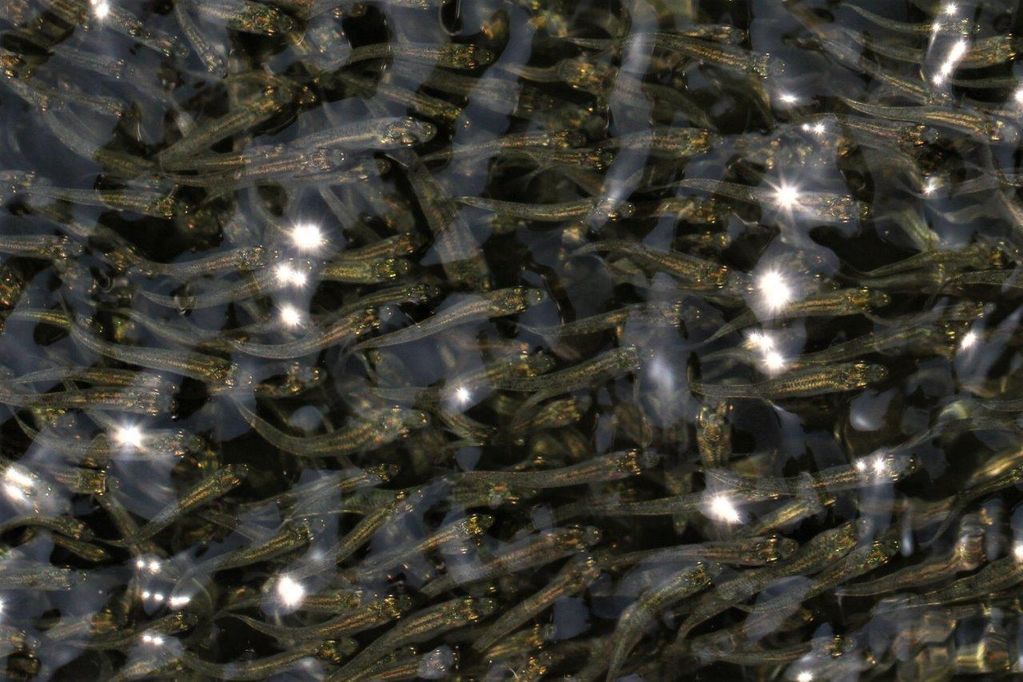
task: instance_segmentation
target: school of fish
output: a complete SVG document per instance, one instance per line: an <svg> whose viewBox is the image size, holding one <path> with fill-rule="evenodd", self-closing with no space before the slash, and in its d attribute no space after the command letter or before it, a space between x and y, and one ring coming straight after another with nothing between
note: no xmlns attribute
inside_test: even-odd
<svg viewBox="0 0 1023 682"><path fill-rule="evenodd" d="M1012 679L1023 674L1023 291L1023 83L1014 65L1023 48L1023 7L1000 0L1 0L0 12L0 669L5 680L115 680L882 680Z"/></svg>

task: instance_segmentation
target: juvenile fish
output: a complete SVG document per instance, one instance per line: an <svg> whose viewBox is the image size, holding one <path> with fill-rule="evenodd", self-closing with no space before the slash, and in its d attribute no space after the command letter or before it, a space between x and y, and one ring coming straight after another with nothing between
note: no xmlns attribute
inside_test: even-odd
<svg viewBox="0 0 1023 682"><path fill-rule="evenodd" d="M520 313L545 300L545 295L541 290L522 287L513 287L469 296L442 311L437 313L423 321L402 329L362 342L355 347L356 350L383 347L401 344L425 338L449 328L457 325Z"/></svg>
<svg viewBox="0 0 1023 682"><path fill-rule="evenodd" d="M634 450L595 456L587 461L561 468L532 472L500 471L470 471L462 474L461 480L471 485L487 485L502 484L512 487L543 489L564 487L616 480L638 475L644 471L653 468L660 460L658 453Z"/></svg>
<svg viewBox="0 0 1023 682"><path fill-rule="evenodd" d="M696 381L690 382L690 388L695 394L718 400L743 398L768 400L810 396L858 390L883 381L888 375L886 368L880 365L863 362L856 362L817 369L804 370L788 376L752 384L706 384Z"/></svg>
<svg viewBox="0 0 1023 682"><path fill-rule="evenodd" d="M485 598L460 597L425 609L410 615L390 630L369 644L347 664L326 679L330 682L341 682L384 657L387 653L406 645L430 640L441 634L476 623L490 615L498 606L494 600Z"/></svg>
<svg viewBox="0 0 1023 682"><path fill-rule="evenodd" d="M480 581L499 575L513 573L535 566L544 565L583 550L599 541L601 533L594 527L567 527L554 529L530 536L508 546L481 563L464 566L450 566L448 575L426 584L421 591L428 596L434 597L457 586Z"/></svg>
<svg viewBox="0 0 1023 682"><path fill-rule="evenodd" d="M413 429L425 426L428 420L425 414L419 411L396 407L382 409L363 418L354 419L352 424L334 432L308 437L287 435L261 418L241 403L235 403L241 415L257 433L273 446L301 458L321 458L342 456L380 447L406 435Z"/></svg>

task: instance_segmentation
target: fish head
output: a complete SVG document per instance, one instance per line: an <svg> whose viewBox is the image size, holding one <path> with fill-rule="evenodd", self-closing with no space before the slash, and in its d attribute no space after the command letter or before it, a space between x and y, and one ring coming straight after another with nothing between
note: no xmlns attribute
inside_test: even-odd
<svg viewBox="0 0 1023 682"><path fill-rule="evenodd" d="M406 146L413 146L430 141L436 134L438 129L435 124L410 117L403 117L385 125L378 141L382 144Z"/></svg>

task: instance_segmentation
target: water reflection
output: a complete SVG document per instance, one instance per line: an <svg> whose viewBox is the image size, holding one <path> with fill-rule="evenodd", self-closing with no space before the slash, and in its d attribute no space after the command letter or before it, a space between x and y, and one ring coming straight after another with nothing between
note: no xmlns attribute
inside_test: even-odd
<svg viewBox="0 0 1023 682"><path fill-rule="evenodd" d="M8 1L0 15L0 560L0 655L10 679L598 679L920 680L1023 675L1018 587L1023 581L1019 351L1021 229L1017 7L1000 2L559 2L402 0Z"/></svg>

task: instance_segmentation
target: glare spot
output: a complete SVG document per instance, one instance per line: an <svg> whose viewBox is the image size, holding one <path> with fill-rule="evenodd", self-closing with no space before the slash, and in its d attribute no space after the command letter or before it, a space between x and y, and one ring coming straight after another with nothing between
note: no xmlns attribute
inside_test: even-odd
<svg viewBox="0 0 1023 682"><path fill-rule="evenodd" d="M790 209L795 207L800 202L800 190L795 186L783 182L779 187L775 189L774 198L776 205L785 209Z"/></svg>
<svg viewBox="0 0 1023 682"><path fill-rule="evenodd" d="M285 575L279 579L276 588L277 594L283 605L289 608L293 608L298 606L303 602L306 592L303 585L289 576Z"/></svg>
<svg viewBox="0 0 1023 682"><path fill-rule="evenodd" d="M811 682L814 678L813 674L809 671L801 671L797 676L797 682Z"/></svg>
<svg viewBox="0 0 1023 682"><path fill-rule="evenodd" d="M960 39L951 47L944 63L940 66L939 70L940 80L935 75L935 82L940 84L942 81L953 73L957 65L965 55L969 47L966 39Z"/></svg>
<svg viewBox="0 0 1023 682"><path fill-rule="evenodd" d="M463 386L459 386L455 392L455 398L460 406L466 406L471 400L471 393L467 387Z"/></svg>
<svg viewBox="0 0 1023 682"><path fill-rule="evenodd" d="M970 329L963 337L960 343L960 350L965 351L976 345L979 340L979 336L976 331Z"/></svg>
<svg viewBox="0 0 1023 682"><path fill-rule="evenodd" d="M159 561L153 558L148 564L148 568L149 572L155 574L161 572L161 565Z"/></svg>
<svg viewBox="0 0 1023 682"><path fill-rule="evenodd" d="M773 269L765 272L758 278L757 287L761 295L761 302L766 309L772 312L776 312L781 310L793 300L793 291L786 279L779 271Z"/></svg>
<svg viewBox="0 0 1023 682"><path fill-rule="evenodd" d="M147 564L146 560L142 558L138 558L135 563L137 569L141 570L145 569L145 568Z"/></svg>
<svg viewBox="0 0 1023 682"><path fill-rule="evenodd" d="M142 642L155 646L162 646L165 642L164 637L159 634L155 634L145 633L142 637Z"/></svg>
<svg viewBox="0 0 1023 682"><path fill-rule="evenodd" d="M303 323L303 314L294 306L290 304L286 304L280 308L280 322L289 328L295 328L299 326Z"/></svg>
<svg viewBox="0 0 1023 682"><path fill-rule="evenodd" d="M798 103L799 99L796 95L787 92L779 93L779 99L784 103L789 104L793 104Z"/></svg>
<svg viewBox="0 0 1023 682"><path fill-rule="evenodd" d="M288 285L301 288L306 285L308 279L307 274L298 270L288 263L280 263L275 268L274 272L279 284L284 285Z"/></svg>
<svg viewBox="0 0 1023 682"><path fill-rule="evenodd" d="M171 597L168 602L171 608L179 608L187 605L191 601L191 597L186 595L177 595Z"/></svg>
<svg viewBox="0 0 1023 682"><path fill-rule="evenodd" d="M714 495L710 501L709 508L709 515L715 519L729 523L737 523L741 521L741 517L737 509L732 501L726 495Z"/></svg>
<svg viewBox="0 0 1023 682"><path fill-rule="evenodd" d="M876 475L881 476L885 474L888 470L888 466L883 456L878 455L874 460L872 465L873 471Z"/></svg>
<svg viewBox="0 0 1023 682"><path fill-rule="evenodd" d="M958 6L955 2L951 2L946 4L943 8L943 13L949 16L955 16L958 12Z"/></svg>
<svg viewBox="0 0 1023 682"><path fill-rule="evenodd" d="M131 425L118 428L114 436L116 442L121 445L136 448L141 447L144 439L144 435L142 429L137 425Z"/></svg>
<svg viewBox="0 0 1023 682"><path fill-rule="evenodd" d="M854 466L860 472L865 472L867 468L867 464L865 460L861 459L857 460Z"/></svg>
<svg viewBox="0 0 1023 682"><path fill-rule="evenodd" d="M16 465L11 465L6 468L3 478L4 479L3 488L6 495L13 501L21 503L26 501L35 495L35 489L36 483L33 478Z"/></svg>
<svg viewBox="0 0 1023 682"><path fill-rule="evenodd" d="M1013 550L1013 555L1015 559L1019 561L1023 561L1023 542L1019 542L1014 545Z"/></svg>
<svg viewBox="0 0 1023 682"><path fill-rule="evenodd" d="M826 125L822 122L818 122L812 126L812 132L818 136L822 136L826 131Z"/></svg>
<svg viewBox="0 0 1023 682"><path fill-rule="evenodd" d="M1020 87L1015 91L1013 96L1017 104L1023 106L1023 87Z"/></svg>
<svg viewBox="0 0 1023 682"><path fill-rule="evenodd" d="M926 181L923 188L923 194L926 196L930 196L936 191L938 187L938 183L937 179L933 177L929 177Z"/></svg>
<svg viewBox="0 0 1023 682"><path fill-rule="evenodd" d="M152 595L150 591L146 590L144 590L141 594L142 599L146 600L150 599Z"/></svg>
<svg viewBox="0 0 1023 682"><path fill-rule="evenodd" d="M295 226L292 230L290 235L293 243L300 251L316 251L323 245L324 241L322 233L319 227L313 224L308 223L304 223Z"/></svg>
<svg viewBox="0 0 1023 682"><path fill-rule="evenodd" d="M770 350L763 354L763 365L768 374L775 374L784 370L787 365L787 362L784 356L776 350Z"/></svg>
<svg viewBox="0 0 1023 682"><path fill-rule="evenodd" d="M93 2L93 14L99 19L104 19L110 14L111 8L109 4L106 0L101 0L98 2Z"/></svg>
<svg viewBox="0 0 1023 682"><path fill-rule="evenodd" d="M25 472L21 471L19 467L12 465L7 468L5 472L5 479L10 483L25 488L31 488L34 486L35 482L32 477Z"/></svg>
<svg viewBox="0 0 1023 682"><path fill-rule="evenodd" d="M154 601L158 603L163 601L165 596L161 593L153 593L152 597Z"/></svg>
<svg viewBox="0 0 1023 682"><path fill-rule="evenodd" d="M754 331L747 335L746 340L747 344L753 349L765 353L775 349L775 341L767 333L760 331Z"/></svg>

